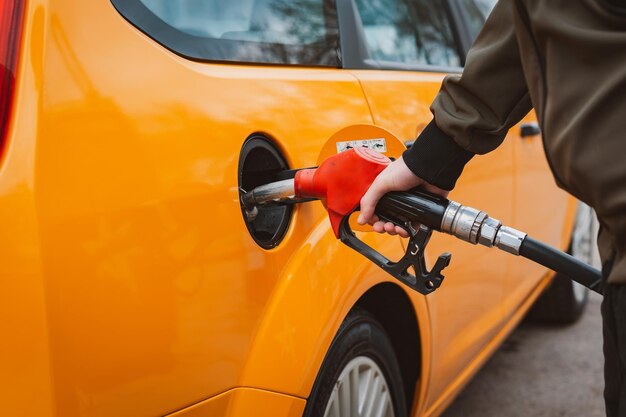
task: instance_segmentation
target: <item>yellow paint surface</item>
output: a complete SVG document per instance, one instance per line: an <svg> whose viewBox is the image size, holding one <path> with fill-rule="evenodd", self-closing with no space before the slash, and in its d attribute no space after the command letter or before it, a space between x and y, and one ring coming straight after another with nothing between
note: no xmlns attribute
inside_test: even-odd
<svg viewBox="0 0 626 417"><path fill-rule="evenodd" d="M268 66L205 64L185 60L157 45L123 19L108 1L30 0L28 5L13 117L0 168L0 277L4 285L0 296L3 342L0 346L3 409L6 415L79 417L164 415L182 410L189 415L233 416L299 415L329 346L346 313L369 288L392 279L334 238L321 203L315 201L296 208L288 233L278 249L261 250L248 235L239 207L237 168L240 146L251 134L260 132L278 144L292 168L314 166L327 139L344 126L374 122L404 139L411 139L429 119L427 108L442 74L390 73ZM459 385L457 376L472 365L520 306L502 302L506 286L515 281L510 259L437 236L429 248L432 258L445 249L454 255L442 289L428 298L409 293L421 331L422 375L416 391L416 417ZM518 197L513 184L523 184L522 172L513 172L515 144L508 144L493 155L472 162L452 198L485 209L502 220L515 223ZM365 233L365 241L396 260L403 254L399 239ZM551 225L549 239L565 241L566 224ZM506 189L493 198L492 189Z"/></svg>

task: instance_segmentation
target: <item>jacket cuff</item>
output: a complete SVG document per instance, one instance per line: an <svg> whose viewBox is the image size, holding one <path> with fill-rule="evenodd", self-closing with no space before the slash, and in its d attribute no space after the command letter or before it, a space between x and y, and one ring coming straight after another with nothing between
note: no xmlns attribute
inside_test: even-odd
<svg viewBox="0 0 626 417"><path fill-rule="evenodd" d="M429 183L445 190L452 190L464 167L475 154L462 148L449 136L438 128L433 119L425 128L411 147L403 153L402 158L411 171L417 176Z"/></svg>

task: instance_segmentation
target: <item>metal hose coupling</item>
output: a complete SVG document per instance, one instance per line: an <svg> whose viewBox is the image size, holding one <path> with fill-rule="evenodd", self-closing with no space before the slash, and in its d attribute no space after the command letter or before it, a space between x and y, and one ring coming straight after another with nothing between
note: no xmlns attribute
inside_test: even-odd
<svg viewBox="0 0 626 417"><path fill-rule="evenodd" d="M507 226L503 226L501 221L493 218L489 217L487 213L471 207L465 206L450 200L443 216L441 226L441 231L473 244L480 244L484 246L491 247L495 246L502 250L515 255L519 255L520 248L527 234Z"/></svg>

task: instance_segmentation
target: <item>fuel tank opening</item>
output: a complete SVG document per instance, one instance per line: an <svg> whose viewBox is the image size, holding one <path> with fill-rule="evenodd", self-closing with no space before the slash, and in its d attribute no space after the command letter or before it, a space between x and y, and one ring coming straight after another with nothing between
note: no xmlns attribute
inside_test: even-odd
<svg viewBox="0 0 626 417"><path fill-rule="evenodd" d="M280 173L290 169L287 162L277 147L269 139L259 134L254 134L245 141L240 154L238 172L240 202L244 193L251 191L258 186L276 181ZM242 215L248 230L256 243L264 249L270 249L275 247L282 241L289 227L293 211L293 205L275 205L259 206L254 208L254 213L250 213L241 202Z"/></svg>

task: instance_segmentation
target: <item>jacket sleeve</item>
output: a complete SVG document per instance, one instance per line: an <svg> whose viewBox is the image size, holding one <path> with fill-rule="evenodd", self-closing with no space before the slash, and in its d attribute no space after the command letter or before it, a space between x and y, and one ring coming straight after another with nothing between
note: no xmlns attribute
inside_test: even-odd
<svg viewBox="0 0 626 417"><path fill-rule="evenodd" d="M453 188L465 165L476 154L483 154L491 151L501 144L509 129L528 113L532 107L521 63L513 21L515 0L500 0L489 17L468 54L463 74L448 75L444 80L441 88L431 107L434 119L423 131L410 149L404 152L403 158L408 167L418 176L428 182L441 188L449 190Z"/></svg>

